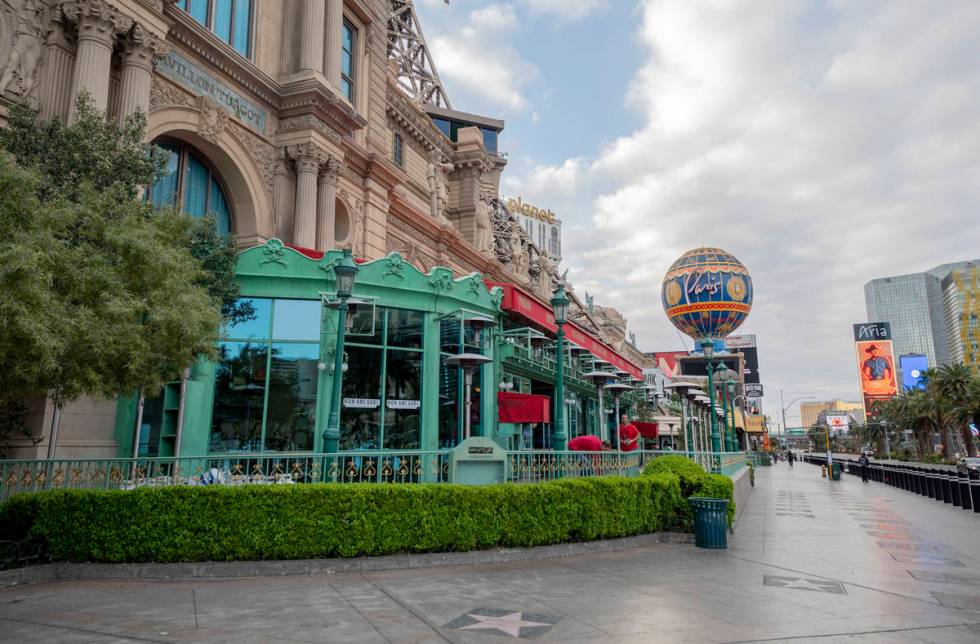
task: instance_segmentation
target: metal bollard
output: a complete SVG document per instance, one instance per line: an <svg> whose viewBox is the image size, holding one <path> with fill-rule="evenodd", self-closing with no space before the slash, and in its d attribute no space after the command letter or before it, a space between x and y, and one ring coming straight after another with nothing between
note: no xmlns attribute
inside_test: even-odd
<svg viewBox="0 0 980 644"><path fill-rule="evenodd" d="M965 510L972 509L972 504L970 488L970 482L967 474L958 472L958 483L960 490L961 502L961 508Z"/></svg>

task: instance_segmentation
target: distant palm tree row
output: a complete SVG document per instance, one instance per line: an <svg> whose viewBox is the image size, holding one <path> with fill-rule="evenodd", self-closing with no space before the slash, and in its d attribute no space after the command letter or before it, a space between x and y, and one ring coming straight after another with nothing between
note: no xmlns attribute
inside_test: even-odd
<svg viewBox="0 0 980 644"><path fill-rule="evenodd" d="M920 457L931 455L933 435L939 434L942 445L944 458L951 459L954 441L953 436L958 433L969 456L977 456L976 443L970 427L971 423L976 424L980 418L980 377L970 367L957 363L927 370L923 376L924 389L909 390L890 400L879 402L874 408L880 420L886 421L893 427L912 430Z"/></svg>

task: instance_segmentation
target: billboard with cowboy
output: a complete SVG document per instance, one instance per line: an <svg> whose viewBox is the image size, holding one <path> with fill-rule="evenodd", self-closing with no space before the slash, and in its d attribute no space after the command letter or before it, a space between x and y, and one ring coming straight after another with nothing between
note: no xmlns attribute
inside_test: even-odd
<svg viewBox="0 0 980 644"><path fill-rule="evenodd" d="M874 416L874 402L894 397L897 393L897 382L892 342L887 324L873 323L865 325L855 325L856 348L860 379L866 414ZM878 333L873 335L874 339L867 339L870 333L858 335L858 327L864 327L864 331L869 327L878 327Z"/></svg>

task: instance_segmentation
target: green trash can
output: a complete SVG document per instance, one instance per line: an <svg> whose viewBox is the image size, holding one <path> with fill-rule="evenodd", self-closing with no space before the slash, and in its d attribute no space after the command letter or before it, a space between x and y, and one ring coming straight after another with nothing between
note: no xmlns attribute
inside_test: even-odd
<svg viewBox="0 0 980 644"><path fill-rule="evenodd" d="M832 480L839 481L841 478L841 464L838 462L832 462Z"/></svg>
<svg viewBox="0 0 980 644"><path fill-rule="evenodd" d="M727 508L729 503L729 499L723 499L700 497L690 497L688 500L692 509L696 542L696 546L704 548L721 549L727 548Z"/></svg>

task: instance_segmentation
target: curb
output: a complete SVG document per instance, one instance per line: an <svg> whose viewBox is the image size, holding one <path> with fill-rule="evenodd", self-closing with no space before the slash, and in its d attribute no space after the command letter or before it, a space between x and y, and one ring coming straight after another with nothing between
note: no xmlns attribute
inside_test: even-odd
<svg viewBox="0 0 980 644"><path fill-rule="evenodd" d="M664 532L616 539L523 548L502 548L466 552L405 554L350 558L264 561L226 562L112 564L61 562L0 571L0 589L23 585L65 580L98 579L154 579L158 580L223 579L352 573L468 565L491 564L563 557L589 553L614 552L664 543L694 544L694 534Z"/></svg>

